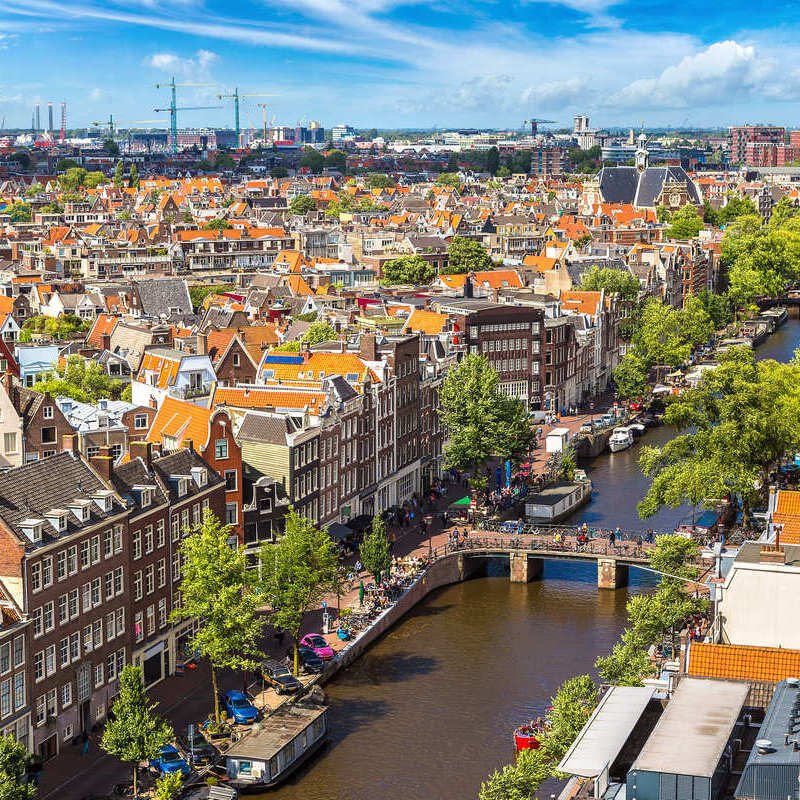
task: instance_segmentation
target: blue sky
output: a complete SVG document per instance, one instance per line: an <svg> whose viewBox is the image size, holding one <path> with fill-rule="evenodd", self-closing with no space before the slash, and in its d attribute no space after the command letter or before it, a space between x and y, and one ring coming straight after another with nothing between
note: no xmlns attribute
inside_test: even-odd
<svg viewBox="0 0 800 800"><path fill-rule="evenodd" d="M70 124L80 125L107 118L110 112L121 125L158 118L153 109L167 104L167 93L154 85L170 78L214 85L182 89L178 99L185 105L216 105L216 95L237 85L242 92L276 95L248 99L242 103L242 125L261 125L259 102L266 102L279 123L293 125L303 119L318 119L327 127L341 122L378 127L518 126L532 114L570 125L574 113L590 113L593 125L721 125L760 121L800 126L800 22L796 2L753 3L733 0L718 3L590 0L220 0L3 0L0 4L0 114L9 126L29 126L33 103L68 102ZM179 125L232 125L232 108L181 114Z"/></svg>

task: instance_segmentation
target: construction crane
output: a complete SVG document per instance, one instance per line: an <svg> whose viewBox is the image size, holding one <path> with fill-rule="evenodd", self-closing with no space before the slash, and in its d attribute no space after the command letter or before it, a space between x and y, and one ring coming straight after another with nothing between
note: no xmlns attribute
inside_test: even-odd
<svg viewBox="0 0 800 800"><path fill-rule="evenodd" d="M239 94L238 88L235 88L232 94L220 94L216 96L221 100L231 99L234 101L235 121L235 131L237 139L237 145L240 144L240 100L245 98L258 97L275 97L280 96L275 94L258 93L252 94Z"/></svg>
<svg viewBox="0 0 800 800"><path fill-rule="evenodd" d="M523 125L527 125L530 124L531 128L531 136L536 136L538 132L538 124L553 124L556 122L552 120L543 119L539 118L531 118L523 121Z"/></svg>
<svg viewBox="0 0 800 800"><path fill-rule="evenodd" d="M96 121L92 122L92 126L98 127L107 126L109 133L110 137L113 141L115 132L115 127L113 119L113 115L109 115L109 118L107 122L100 122Z"/></svg>
<svg viewBox="0 0 800 800"><path fill-rule="evenodd" d="M158 113L168 111L170 114L170 132L171 148L173 153L177 153L177 111L183 111L206 110L221 108L223 106L187 107L177 107L176 87L191 87L212 86L215 84L203 83L176 83L173 75L172 79L169 83L163 84L156 84L156 89L169 88L171 92L170 103L169 107L165 108L155 108L154 111Z"/></svg>

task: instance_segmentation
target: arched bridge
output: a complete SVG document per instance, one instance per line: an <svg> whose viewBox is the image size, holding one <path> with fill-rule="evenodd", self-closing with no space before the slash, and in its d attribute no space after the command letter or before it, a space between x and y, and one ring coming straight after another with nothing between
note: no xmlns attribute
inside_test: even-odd
<svg viewBox="0 0 800 800"><path fill-rule="evenodd" d="M500 531L472 530L466 534L431 551L431 557L436 558L457 555L465 560L459 568L466 576L469 572L468 559L483 557L508 556L510 565L510 581L515 582L528 582L541 575L544 559L549 559L596 562L598 566L598 587L602 589L614 589L627 585L629 566L648 566L649 554L654 548L654 544L628 540L617 540L612 544L609 539L590 538L583 542L575 535L531 533L507 534Z"/></svg>

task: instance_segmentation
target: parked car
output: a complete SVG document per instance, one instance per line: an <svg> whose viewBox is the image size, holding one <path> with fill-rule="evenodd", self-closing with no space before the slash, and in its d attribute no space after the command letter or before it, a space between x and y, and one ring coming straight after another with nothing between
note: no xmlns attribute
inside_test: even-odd
<svg viewBox="0 0 800 800"><path fill-rule="evenodd" d="M261 673L265 683L275 689L276 693L279 695L294 693L301 689L303 685L292 673L286 666L275 661L268 661L261 664Z"/></svg>
<svg viewBox="0 0 800 800"><path fill-rule="evenodd" d="M311 648L300 646L298 652L301 664L304 670L309 673L316 674L321 673L324 668L324 662Z"/></svg>
<svg viewBox="0 0 800 800"><path fill-rule="evenodd" d="M595 427L591 421L587 421L582 424L578 432L581 434L591 435L594 431L594 427Z"/></svg>
<svg viewBox="0 0 800 800"><path fill-rule="evenodd" d="M330 660L334 657L335 653L333 649L327 642L321 634L317 633L310 633L301 638L300 645L312 649L322 660Z"/></svg>
<svg viewBox="0 0 800 800"><path fill-rule="evenodd" d="M160 775L164 775L178 772L184 777L188 777L191 771L187 762L173 745L165 745L159 752L158 756L150 761L150 767L156 770Z"/></svg>
<svg viewBox="0 0 800 800"><path fill-rule="evenodd" d="M259 713L246 694L237 690L232 690L227 692L223 696L223 704L229 718L238 724L251 724L255 722L259 719Z"/></svg>
<svg viewBox="0 0 800 800"><path fill-rule="evenodd" d="M190 736L188 733L177 736L177 742L180 749L186 760L193 766L198 765L203 766L213 763L217 758L220 752L215 747L204 738L199 732L195 731Z"/></svg>

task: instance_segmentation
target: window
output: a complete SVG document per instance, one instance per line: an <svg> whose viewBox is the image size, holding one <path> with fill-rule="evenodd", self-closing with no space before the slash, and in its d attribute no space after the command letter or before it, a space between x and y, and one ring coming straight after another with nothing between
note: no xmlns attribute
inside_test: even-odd
<svg viewBox="0 0 800 800"><path fill-rule="evenodd" d="M33 624L33 634L34 638L42 637L43 631L43 611L42 607L38 607L32 612Z"/></svg>
<svg viewBox="0 0 800 800"><path fill-rule="evenodd" d="M67 683L62 686L62 708L68 708L72 703L72 683ZM65 738L67 738L66 735L66 730L65 733ZM70 728L70 734L71 732L71 725Z"/></svg>
<svg viewBox="0 0 800 800"><path fill-rule="evenodd" d="M30 580L32 593L39 592L42 588L42 564L40 560L31 564L31 575Z"/></svg>
<svg viewBox="0 0 800 800"><path fill-rule="evenodd" d="M113 556L113 549L114 545L113 538L113 529L108 529L110 530L105 531L103 539L103 549L104 557L107 559Z"/></svg>
<svg viewBox="0 0 800 800"><path fill-rule="evenodd" d="M90 565L90 544L88 539L84 539L80 544L80 561L81 569L87 569Z"/></svg>
<svg viewBox="0 0 800 800"><path fill-rule="evenodd" d="M180 553L173 553L172 558L172 579L174 583L180 579L181 571L181 564Z"/></svg>
<svg viewBox="0 0 800 800"><path fill-rule="evenodd" d="M239 353L234 353L232 357L232 362L234 367L239 367L240 365L240 357Z"/></svg>
<svg viewBox="0 0 800 800"><path fill-rule="evenodd" d="M17 453L17 432L12 432L10 433L4 433L4 452L8 455Z"/></svg>
<svg viewBox="0 0 800 800"><path fill-rule="evenodd" d="M67 577L67 552L63 550L56 555L56 580L61 581Z"/></svg>
<svg viewBox="0 0 800 800"><path fill-rule="evenodd" d="M136 414L134 418L134 428L138 430L142 430L148 428L148 418L147 414Z"/></svg>
<svg viewBox="0 0 800 800"><path fill-rule="evenodd" d="M155 586L154 567L151 563L146 569L145 574L145 590L148 595L153 593Z"/></svg>
<svg viewBox="0 0 800 800"><path fill-rule="evenodd" d="M101 604L102 600L102 583L101 578L97 577L91 583L91 604L93 608Z"/></svg>
<svg viewBox="0 0 800 800"><path fill-rule="evenodd" d="M49 632L53 630L55 626L55 611L54 602L50 601L43 606L43 623L45 632Z"/></svg>
<svg viewBox="0 0 800 800"><path fill-rule="evenodd" d="M64 637L60 642L59 650L60 660L60 664L62 668L68 666L70 662L70 643L69 637Z"/></svg>
<svg viewBox="0 0 800 800"><path fill-rule="evenodd" d="M45 666L45 675L48 677L54 674L56 670L56 648L55 643L47 647L44 652L45 654L44 660Z"/></svg>
<svg viewBox="0 0 800 800"><path fill-rule="evenodd" d="M144 639L143 617L143 613L140 611L135 613L134 620L134 626L135 642L140 642Z"/></svg>
<svg viewBox="0 0 800 800"><path fill-rule="evenodd" d="M165 545L165 522L163 518L158 520L156 527L156 545L159 549Z"/></svg>
<svg viewBox="0 0 800 800"><path fill-rule="evenodd" d="M228 439L217 439L215 442L215 459L220 460L224 460L228 458Z"/></svg>
<svg viewBox="0 0 800 800"><path fill-rule="evenodd" d="M115 596L122 594L124 590L124 585L123 568L119 567L115 569L113 574L114 578L114 592Z"/></svg>
<svg viewBox="0 0 800 800"><path fill-rule="evenodd" d="M78 617L79 613L78 592L77 588L70 591L68 595L68 607L70 620Z"/></svg>
<svg viewBox="0 0 800 800"><path fill-rule="evenodd" d="M67 552L67 567L69 576L77 573L78 569L78 554L77 545L72 545Z"/></svg>
<svg viewBox="0 0 800 800"><path fill-rule="evenodd" d="M45 676L44 669L44 651L37 651L34 656L34 676L35 682L39 682L43 680Z"/></svg>
<svg viewBox="0 0 800 800"><path fill-rule="evenodd" d="M117 663L116 654L112 653L107 658L106 665L106 669L109 682L113 680L117 677Z"/></svg>
<svg viewBox="0 0 800 800"><path fill-rule="evenodd" d="M11 668L11 643L6 641L0 648L0 674L5 674L9 672Z"/></svg>
<svg viewBox="0 0 800 800"><path fill-rule="evenodd" d="M24 636L16 636L13 643L13 663L15 668L21 666L25 660L25 653Z"/></svg>
<svg viewBox="0 0 800 800"><path fill-rule="evenodd" d="M91 458L95 457L99 455L100 450L99 446L88 446L86 453L87 458Z"/></svg>
<svg viewBox="0 0 800 800"><path fill-rule="evenodd" d="M158 603L158 612L159 628L164 628L167 624L167 615L166 598L162 597Z"/></svg>
<svg viewBox="0 0 800 800"><path fill-rule="evenodd" d="M152 525L150 525L145 529L144 538L144 550L145 554L149 554L153 552L154 540L154 534Z"/></svg>
<svg viewBox="0 0 800 800"><path fill-rule="evenodd" d="M157 579L159 588L163 588L166 584L166 561L164 557L158 561L157 568Z"/></svg>
<svg viewBox="0 0 800 800"><path fill-rule="evenodd" d="M151 605L147 607L147 635L149 636L155 633L156 626L155 623L155 605Z"/></svg>
<svg viewBox="0 0 800 800"><path fill-rule="evenodd" d="M113 640L116 636L116 617L115 612L111 612L105 616L106 637L106 641L109 642Z"/></svg>
<svg viewBox="0 0 800 800"><path fill-rule="evenodd" d="M100 663L95 665L94 670L94 687L98 688L102 686L104 682L104 664Z"/></svg>
<svg viewBox="0 0 800 800"><path fill-rule="evenodd" d="M235 525L238 521L238 507L236 503L227 503L225 509L225 516L226 524L230 524Z"/></svg>
<svg viewBox="0 0 800 800"><path fill-rule="evenodd" d="M177 514L172 516L171 521L171 537L173 542L177 542L180 537L180 529L179 518Z"/></svg>
<svg viewBox="0 0 800 800"><path fill-rule="evenodd" d="M136 530L133 535L133 559L138 559L142 557L142 539L141 530Z"/></svg>
<svg viewBox="0 0 800 800"><path fill-rule="evenodd" d="M114 552L117 554L121 553L123 548L123 532L122 525L116 525L113 530Z"/></svg>
<svg viewBox="0 0 800 800"><path fill-rule="evenodd" d="M117 609L116 614L115 624L117 636L123 635L125 631L125 609L121 607L122 608Z"/></svg>
<svg viewBox="0 0 800 800"><path fill-rule="evenodd" d="M43 406L43 419L53 419L54 415L54 411L53 406Z"/></svg>
<svg viewBox="0 0 800 800"><path fill-rule="evenodd" d="M114 576L113 572L108 572L104 577L104 594L106 601L111 600L114 596Z"/></svg>
<svg viewBox="0 0 800 800"><path fill-rule="evenodd" d="M43 427L41 430L42 437L41 438L42 443L52 444L56 442L56 427L52 426L47 427Z"/></svg>
<svg viewBox="0 0 800 800"><path fill-rule="evenodd" d="M237 491L237 470L227 470L224 472L224 476L226 487L226 491Z"/></svg>
<svg viewBox="0 0 800 800"><path fill-rule="evenodd" d="M192 506L192 526L199 526L201 519L201 514L200 505L201 504L197 503Z"/></svg>
<svg viewBox="0 0 800 800"><path fill-rule="evenodd" d="M134 600L141 600L143 593L143 576L141 570L134 573L133 584L133 588Z"/></svg>
<svg viewBox="0 0 800 800"><path fill-rule="evenodd" d="M42 559L42 583L45 588L53 585L53 559L51 555Z"/></svg>
<svg viewBox="0 0 800 800"><path fill-rule="evenodd" d="M100 562L101 543L99 533L91 538L91 563L94 565Z"/></svg>
<svg viewBox="0 0 800 800"><path fill-rule="evenodd" d="M45 723L46 719L46 700L45 696L39 696L36 701L35 722L35 726L39 727Z"/></svg>
<svg viewBox="0 0 800 800"><path fill-rule="evenodd" d="M25 673L16 673L13 678L14 706L16 711L19 711L24 706L26 701L25 678Z"/></svg>
<svg viewBox="0 0 800 800"><path fill-rule="evenodd" d="M89 654L93 649L92 625L88 625L83 628L83 643L85 652Z"/></svg>
<svg viewBox="0 0 800 800"><path fill-rule="evenodd" d="M99 619L94 621L92 626L93 630L93 640L95 649L102 647L103 643L103 620Z"/></svg>

